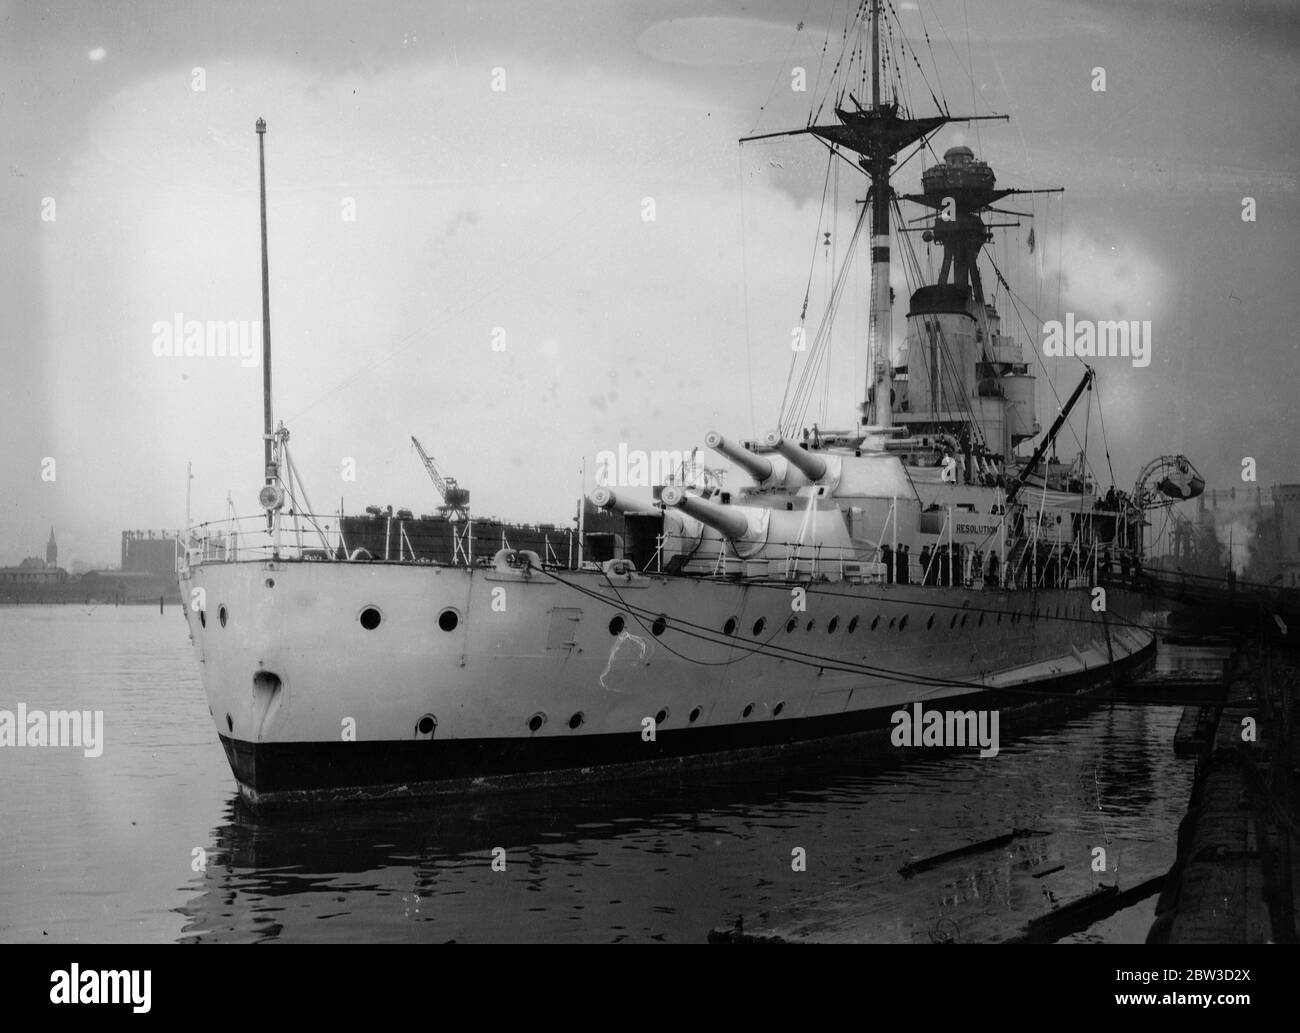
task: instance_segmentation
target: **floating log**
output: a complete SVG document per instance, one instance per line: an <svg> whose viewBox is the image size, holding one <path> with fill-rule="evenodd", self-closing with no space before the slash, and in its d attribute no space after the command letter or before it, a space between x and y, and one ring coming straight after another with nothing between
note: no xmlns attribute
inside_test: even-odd
<svg viewBox="0 0 1300 1033"><path fill-rule="evenodd" d="M1165 880L1166 875L1160 875L1122 892L1117 885L1103 885L1084 897L1061 906L1046 914L1030 920L1024 933L1003 942L1010 943L1052 943L1072 933L1084 930L1096 923L1159 892Z"/></svg>
<svg viewBox="0 0 1300 1033"><path fill-rule="evenodd" d="M1009 833L1005 834L909 863L898 870L900 875L906 879L911 878L916 874L951 860L992 849L1009 844L1017 838L1048 835L1046 832L1029 829L1014 829Z"/></svg>

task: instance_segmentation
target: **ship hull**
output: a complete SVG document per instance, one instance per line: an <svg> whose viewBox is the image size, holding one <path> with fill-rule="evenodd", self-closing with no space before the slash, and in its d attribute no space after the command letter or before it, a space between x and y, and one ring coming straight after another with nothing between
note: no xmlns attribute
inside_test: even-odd
<svg viewBox="0 0 1300 1033"><path fill-rule="evenodd" d="M1104 613L1095 613L1084 588L1028 591L838 582L803 585L569 571L549 573L418 565L267 561L200 564L182 572L187 594L205 604L187 612L209 705L241 793L254 806L511 789L750 761L841 742L890 751L893 714L918 702L928 709L1022 711L1105 688L1151 659L1155 640L1138 622L1137 598L1113 587Z"/></svg>

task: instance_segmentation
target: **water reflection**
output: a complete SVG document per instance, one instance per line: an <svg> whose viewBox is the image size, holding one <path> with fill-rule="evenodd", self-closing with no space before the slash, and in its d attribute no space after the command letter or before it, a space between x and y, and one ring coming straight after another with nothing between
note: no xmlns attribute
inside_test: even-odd
<svg viewBox="0 0 1300 1033"><path fill-rule="evenodd" d="M194 896L181 909L184 941L239 940L702 940L709 929L744 915L748 923L801 923L838 938L901 941L1006 938L1037 913L1118 877L1127 886L1165 870L1173 856L1174 831L1186 802L1190 767L1174 758L1169 745L1178 710L1122 706L1086 706L1012 725L998 758L923 750L870 760L858 749L765 766L563 788L461 801L396 802L259 818L231 794ZM904 880L897 870L909 861L1014 830L1042 831ZM1089 867L1096 845L1109 852L1104 876ZM505 870L493 870L494 847L504 850ZM806 853L806 871L794 871L795 851Z"/></svg>

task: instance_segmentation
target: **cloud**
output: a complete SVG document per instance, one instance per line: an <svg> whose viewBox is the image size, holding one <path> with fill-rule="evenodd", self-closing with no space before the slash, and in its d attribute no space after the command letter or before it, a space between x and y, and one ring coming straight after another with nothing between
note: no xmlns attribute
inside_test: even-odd
<svg viewBox="0 0 1300 1033"><path fill-rule="evenodd" d="M1130 234L1113 229L1070 227L1061 238L1049 243L1048 254L1060 253L1062 308L1073 311L1082 318L1105 320L1159 319L1166 311L1168 274L1143 241Z"/></svg>
<svg viewBox="0 0 1300 1033"><path fill-rule="evenodd" d="M734 189L736 132L720 118L684 124L680 113L695 103L681 88L627 78L603 82L598 105L585 78L512 62L505 96L439 62L384 72L358 94L323 72L238 60L208 75L223 86L196 97L166 77L141 81L98 107L59 205L79 218L79 233L50 239L43 256L50 322L51 425L60 455L81 456L72 503L90 512L101 497L116 500L103 520L125 526L179 522L186 460L195 461L194 512L219 517L229 488L240 512L251 511L260 479L260 370L222 358L157 358L151 349L153 323L174 318L223 321L260 319L255 115L265 114L276 418L290 425L295 460L317 505L385 503L427 508L429 487L408 444L413 432L474 495L477 512L565 521L579 486L567 473L581 456L628 439L633 448L682 448L719 420L736 437L749 432L742 269L718 256L739 254L741 225ZM748 196L765 216L749 240L751 314L760 411L776 413L807 261L787 246L811 217L780 191L757 184ZM636 104L642 114L634 123L604 119L605 112ZM344 457L356 459L356 483L339 479ZM700 383L726 387L702 407ZM90 441L109 445L110 458L91 460ZM341 218L342 198L355 200L356 222ZM638 366L647 372L632 392L624 382ZM496 327L505 329L505 350L490 347ZM642 219L647 196L655 199L655 221Z"/></svg>

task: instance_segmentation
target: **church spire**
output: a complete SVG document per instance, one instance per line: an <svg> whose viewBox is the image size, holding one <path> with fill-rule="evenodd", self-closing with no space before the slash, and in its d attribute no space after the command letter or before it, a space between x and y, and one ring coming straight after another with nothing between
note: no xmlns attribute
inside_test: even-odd
<svg viewBox="0 0 1300 1033"><path fill-rule="evenodd" d="M58 550L53 528L51 525L49 538L46 549L46 566L53 567L57 566L57 556Z"/></svg>

